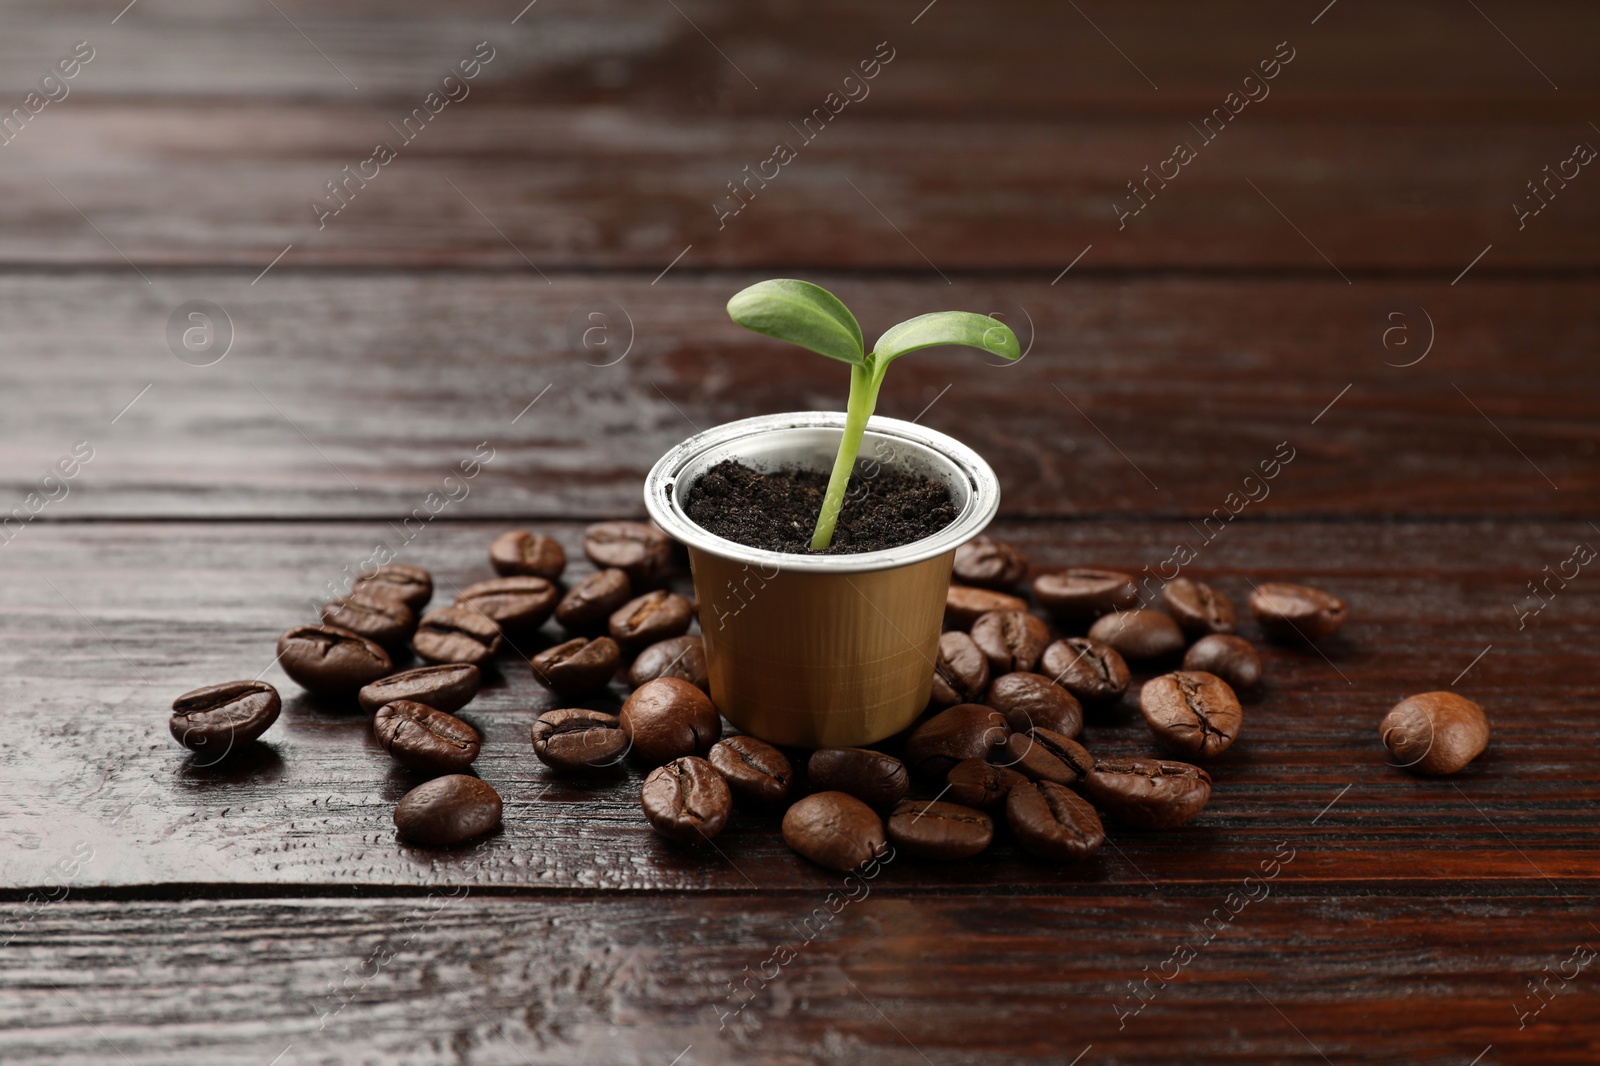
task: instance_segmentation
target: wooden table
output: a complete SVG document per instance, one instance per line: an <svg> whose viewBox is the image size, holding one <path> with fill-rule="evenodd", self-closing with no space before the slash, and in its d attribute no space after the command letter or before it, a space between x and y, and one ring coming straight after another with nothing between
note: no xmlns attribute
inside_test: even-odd
<svg viewBox="0 0 1600 1066"><path fill-rule="evenodd" d="M629 1063L1592 1063L1600 1059L1596 677L1600 574L1568 560L1600 541L1599 178L1574 149L1600 143L1600 11L1568 3L1301 4L748 3L630 0L324 6L298 1L10 4L0 32L3 113L81 40L94 53L0 149L0 511L12 512L0 560L0 1060L9 1063ZM1008 841L960 866L893 861L859 893L785 849L770 818L740 812L711 852L669 846L643 824L635 788L559 781L531 756L527 728L545 698L514 653L466 715L487 734L478 769L506 797L504 832L454 853L397 843L391 807L412 783L371 741L364 717L311 703L273 664L274 639L381 542L437 575L441 599L488 575L486 543L507 527L549 531L576 557L586 522L641 513L640 482L656 455L695 429L751 414L843 404L839 368L739 331L721 309L740 286L770 275L807 276L838 291L872 333L917 312L954 307L1004 314L1032 346L1021 364L996 369L968 351L920 353L890 375L878 410L959 435L992 461L1005 489L998 530L1044 567L1081 563L1155 572L1181 542L1200 545L1189 571L1243 602L1252 581L1303 579L1346 597L1353 621L1314 651L1270 649L1242 741L1215 763L1212 806L1182 831L1114 834L1102 854L1075 868L1034 862ZM1495 726L1488 754L1453 779L1418 779L1387 764L1375 724L1403 695L1448 687L1483 703ZM257 751L220 769L195 766L166 734L169 701L192 686L262 673L285 690L284 715ZM1100 755L1147 753L1152 743L1131 700L1090 720L1084 741ZM1280 446L1295 457L1235 520L1202 526ZM465 496L402 526L478 447L493 453ZM40 481L81 440L93 454L70 482Z"/></svg>

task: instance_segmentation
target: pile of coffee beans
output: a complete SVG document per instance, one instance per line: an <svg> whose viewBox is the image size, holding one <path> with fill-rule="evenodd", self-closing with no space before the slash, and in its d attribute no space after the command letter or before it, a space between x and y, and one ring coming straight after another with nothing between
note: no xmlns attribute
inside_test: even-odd
<svg viewBox="0 0 1600 1066"><path fill-rule="evenodd" d="M1199 765L1227 752L1244 730L1239 692L1260 684L1262 660L1253 644L1234 633L1239 613L1221 590L1183 576L1163 586L1160 609L1142 604L1133 577L1110 569L1074 568L1037 573L1016 546L982 535L957 551L927 715L907 731L873 747L786 752L751 736L729 734L712 699L694 602L671 590L676 545L653 525L618 520L589 527L582 548L597 572L566 588L564 549L550 536L519 530L499 535L487 549L496 578L471 584L450 605L432 607L433 577L420 567L392 563L364 576L321 610L321 624L292 627L278 639L278 661L293 680L324 701L348 701L371 715L374 740L398 764L427 778L397 803L393 818L401 839L425 847L449 847L497 829L503 807L497 790L471 773L485 738L455 714L475 698L494 659L525 639L547 645L528 659L532 679L569 705L537 714L529 733L533 755L554 773L604 786L625 781L629 764L646 773L639 797L644 820L664 837L691 845L709 841L725 828L736 805L778 821L790 848L823 867L850 872L893 847L926 860L953 861L977 855L1002 833L1041 861L1076 862L1094 854L1105 841L1105 824L1139 830L1176 828L1198 816L1211 798L1212 776ZM1481 707L1452 693L1426 693L1401 702L1382 722L1381 739L1400 765L1422 774L1454 773L1483 752L1490 732ZM237 681L198 689L176 699L169 728L180 743L212 762L259 739L280 714L278 691L262 681ZM1298 644L1330 636L1344 623L1348 609L1336 595L1308 586L1265 582L1252 588L1247 607L1269 639ZM1130 661L1149 674L1136 696L1152 741L1149 755L1098 759L1079 741L1087 721L1123 699L1134 681ZM632 691L616 712L585 706L619 681ZM563 636L553 642L540 631L552 618Z"/></svg>

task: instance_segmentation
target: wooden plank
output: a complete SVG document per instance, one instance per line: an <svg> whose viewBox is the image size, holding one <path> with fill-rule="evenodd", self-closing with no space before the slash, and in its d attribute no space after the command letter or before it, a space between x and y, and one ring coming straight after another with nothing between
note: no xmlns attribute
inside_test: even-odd
<svg viewBox="0 0 1600 1066"><path fill-rule="evenodd" d="M396 520L411 512L454 466L487 441L496 458L453 516L610 516L639 513L642 478L659 454L697 429L765 412L842 406L846 385L833 363L749 334L726 320L724 301L754 275L646 279L415 275L332 276L279 269L262 279L158 272L147 287L133 275L0 277L0 338L9 371L0 403L0 478L7 510L22 505L48 467L81 439L96 449L66 498L45 507L36 522L111 516L366 517ZM1287 441L1295 457L1258 513L1285 516L1542 514L1587 518L1600 482L1594 283L1573 281L1365 284L1065 278L1060 284L963 277L957 285L806 272L841 293L873 336L891 323L935 308L962 307L1005 314L1034 345L1021 364L995 368L970 351L924 352L895 366L877 410L958 435L997 467L1009 515L1077 516L1109 513L1201 517L1212 512ZM230 314L237 341L216 366L187 366L167 349L168 319L181 302L212 299ZM587 311L609 304L610 333L583 340Z"/></svg>
<svg viewBox="0 0 1600 1066"><path fill-rule="evenodd" d="M1255 900L1228 917L1221 890L1202 897L971 897L900 899L876 885L829 916L826 890L782 899L479 899L437 894L423 899L45 904L0 950L0 1050L7 1062L164 1064L370 1062L536 1064L1020 1063L1450 1063L1589 1064L1597 1046L1591 911L1577 898L1288 899L1270 882L1252 882ZM1543 1009L1527 985L1544 977Z"/></svg>
<svg viewBox="0 0 1600 1066"><path fill-rule="evenodd" d="M558 782L533 757L527 734L536 710L555 705L510 651L485 692L464 713L488 738L477 768L506 798L506 830L465 850L441 854L397 844L391 807L415 781L374 745L365 716L312 703L273 664L275 634L310 617L312 600L384 542L435 573L441 599L489 575L485 547L504 524L456 523L447 514L405 544L386 523L90 524L28 529L3 550L8 579L0 586L0 775L0 887L47 887L79 849L94 851L72 880L81 889L176 885L203 896L253 884L340 891L342 886L470 885L490 889L764 892L819 889L831 878L784 847L771 817L741 811L711 851L679 848L656 838L637 811L638 771L619 784ZM1593 643L1600 621L1600 596L1584 572L1517 628L1528 585L1597 536L1584 522L1263 523L1245 516L1204 544L1186 522L1091 521L1011 523L1000 527L1039 563L1158 568L1180 541L1196 542L1199 555L1185 572L1213 581L1242 606L1253 580L1305 579L1348 599L1353 622L1321 652L1267 649L1264 690L1247 697L1244 738L1211 766L1217 783L1211 807L1187 829L1164 833L1113 832L1113 846L1080 867L1055 868L1028 859L1006 840L972 863L895 869L885 882L901 892L1028 888L1067 894L1141 893L1151 884L1225 884L1287 837L1301 853L1283 882L1322 891L1435 892L1467 885L1591 892L1600 880L1600 787L1586 768L1595 745ZM1451 686L1488 707L1495 731L1489 753L1456 779L1422 781L1388 765L1375 726L1400 697ZM260 749L228 769L195 769L166 733L170 699L200 685L262 674L284 688L285 712ZM1089 720L1084 742L1100 756L1152 753L1152 741L1130 698ZM581 524L539 523L580 559Z"/></svg>

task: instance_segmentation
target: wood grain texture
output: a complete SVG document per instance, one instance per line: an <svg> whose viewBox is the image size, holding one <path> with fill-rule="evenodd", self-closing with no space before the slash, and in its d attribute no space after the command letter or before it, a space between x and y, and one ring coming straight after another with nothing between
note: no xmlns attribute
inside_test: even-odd
<svg viewBox="0 0 1600 1066"><path fill-rule="evenodd" d="M877 885L824 921L826 891L763 900L561 897L496 901L441 893L416 900L47 904L0 949L0 1051L8 1063L212 1063L581 1064L844 1064L1054 1063L1319 1064L1358 1061L1404 1066L1484 1063L1581 1065L1595 1061L1596 996L1592 963L1519 1029L1519 1012L1537 1008L1526 982L1574 966L1574 950L1598 939L1586 901L1535 896L1503 899L1285 899L1266 881L1208 943L1200 925L1225 904L1222 890L1187 898L1153 892L1145 898L1016 896L903 899ZM1131 987L1160 972L1174 979L1146 986L1142 1011ZM1194 954L1181 968L1171 961L1185 944Z"/></svg>
<svg viewBox="0 0 1600 1066"><path fill-rule="evenodd" d="M550 286L536 278L449 274L344 276L283 271L252 286L249 277L156 273L148 287L132 275L0 277L0 325L8 388L0 397L0 482L8 510L21 505L50 465L83 438L96 450L67 497L44 507L35 523L105 517L404 518L482 443L495 451L483 477L449 515L559 518L640 514L643 477L660 453L699 429L755 414L842 406L847 382L832 362L739 330L722 310L727 297L755 275L649 280L569 276ZM1060 284L971 277L956 283L812 274L838 291L874 336L889 324L941 306L1000 312L1033 346L1021 364L996 368L971 351L926 352L901 361L887 378L878 413L921 422L965 440L997 468L1009 516L1209 515L1286 442L1296 456L1251 515L1535 515L1590 518L1600 482L1600 378L1594 282L1362 283L1169 279L1064 279ZM210 368L183 364L166 347L167 319L182 301L211 299L227 310L237 336L231 353ZM581 343L589 311L607 306L609 332Z"/></svg>
<svg viewBox="0 0 1600 1066"><path fill-rule="evenodd" d="M0 883L18 895L48 885L81 844L95 853L73 880L82 889L228 892L235 886L312 887L470 885L490 889L712 890L740 893L817 889L830 878L783 846L774 817L742 810L712 849L683 849L656 838L637 810L638 770L616 783L589 785L557 781L532 755L528 732L537 710L558 705L534 683L514 650L484 693L462 713L487 737L476 770L506 798L505 831L454 853L398 845L390 819L394 802L419 779L397 769L371 738L367 715L312 702L272 664L275 634L310 617L312 598L382 541L401 549L400 559L434 569L441 598L489 575L485 549L502 526L441 520L404 545L382 524L89 524L29 530L4 549L9 578L0 591L0 713L9 743L0 755L8 785L0 813ZM1253 580L1309 580L1348 599L1354 620L1321 651L1268 649L1263 690L1247 696L1243 739L1214 763L1215 797L1203 817L1182 831L1149 834L1121 831L1094 861L1066 869L1033 862L1004 840L977 861L946 866L908 863L885 876L898 892L1032 887L1070 894L1227 882L1286 837L1302 852L1283 883L1374 893L1569 885L1590 892L1600 880L1599 791L1586 767L1595 743L1593 650L1600 600L1583 575L1519 630L1515 603L1530 597L1525 583L1597 537L1583 522L1361 523L1255 522L1243 517L1205 544L1184 522L1021 523L1001 527L1041 565L1159 566L1181 540L1196 542L1200 556L1186 572L1212 580L1243 606ZM1487 707L1495 731L1489 752L1458 778L1422 781L1388 765L1375 728L1386 710L1405 695L1451 686ZM170 699L200 685L262 674L283 688L285 713L256 749L228 768L196 768L166 734ZM1084 741L1099 756L1154 753L1134 696L1090 717ZM581 525L540 523L580 559Z"/></svg>

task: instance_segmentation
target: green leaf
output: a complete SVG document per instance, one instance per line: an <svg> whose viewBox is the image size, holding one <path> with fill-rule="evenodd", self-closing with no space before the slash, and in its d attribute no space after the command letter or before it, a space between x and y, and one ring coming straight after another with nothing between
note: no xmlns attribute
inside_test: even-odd
<svg viewBox="0 0 1600 1066"><path fill-rule="evenodd" d="M875 358L882 364L916 350L941 345L960 345L976 348L1012 361L1019 359L1021 355L1019 342L1010 328L995 318L970 312L948 311L920 315L890 328L878 340L874 350Z"/></svg>
<svg viewBox="0 0 1600 1066"><path fill-rule="evenodd" d="M828 291L812 283L791 279L774 279L754 284L734 295L727 304L728 313L734 322L757 333L789 342L822 355L858 366L864 364L864 342L859 324L846 306Z"/></svg>

